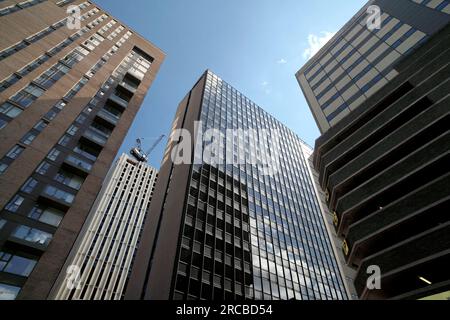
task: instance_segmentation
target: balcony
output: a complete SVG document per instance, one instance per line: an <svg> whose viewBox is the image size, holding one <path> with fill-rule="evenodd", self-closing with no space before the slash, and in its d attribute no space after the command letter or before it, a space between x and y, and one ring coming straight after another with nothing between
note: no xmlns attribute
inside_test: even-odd
<svg viewBox="0 0 450 320"><path fill-rule="evenodd" d="M97 133L91 128L89 128L83 133L82 138L84 138L93 143L101 147L102 147L106 144L107 140L104 136Z"/></svg>
<svg viewBox="0 0 450 320"><path fill-rule="evenodd" d="M75 195L57 188L51 185L47 185L47 186L42 192L39 197L41 202L45 204L48 204L58 209L63 210L67 210L72 204L75 198Z"/></svg>
<svg viewBox="0 0 450 320"><path fill-rule="evenodd" d="M128 105L128 101L125 100L121 98L114 94L111 94L111 96L109 96L108 100L112 102L116 105L123 109L126 109Z"/></svg>
<svg viewBox="0 0 450 320"><path fill-rule="evenodd" d="M144 76L144 74L136 69L135 68L131 68L127 71L127 75L132 77L138 80L139 82L143 80Z"/></svg>
<svg viewBox="0 0 450 320"><path fill-rule="evenodd" d="M137 88L132 86L126 82L124 81L123 81L119 83L119 86L123 88L129 92L134 94L137 90Z"/></svg>
<svg viewBox="0 0 450 320"><path fill-rule="evenodd" d="M91 164L86 161L76 156L70 155L64 160L63 166L68 167L73 171L77 174L85 177L89 174L92 169L92 164Z"/></svg>
<svg viewBox="0 0 450 320"><path fill-rule="evenodd" d="M358 295L364 299L374 298L373 294L382 299L386 299L426 287L425 283L421 281L417 281L419 276L424 276L432 282L437 284L448 279L448 263L450 256L448 248L450 247L450 222L446 222L384 250L363 260L355 278L355 287ZM369 266L375 265L379 266L382 272L381 277L381 290L368 290L366 284L370 274L366 272ZM408 280L404 278L411 275ZM407 270L414 271L410 274ZM396 285L394 283L397 278Z"/></svg>
<svg viewBox="0 0 450 320"><path fill-rule="evenodd" d="M102 109L97 113L97 117L102 118L100 119L104 120L113 125L116 126L120 119L121 118L109 112L104 109Z"/></svg>

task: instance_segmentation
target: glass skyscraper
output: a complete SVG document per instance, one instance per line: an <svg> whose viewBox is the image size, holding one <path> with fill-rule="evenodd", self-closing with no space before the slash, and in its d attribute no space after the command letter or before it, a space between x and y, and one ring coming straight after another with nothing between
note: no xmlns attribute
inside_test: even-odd
<svg viewBox="0 0 450 320"><path fill-rule="evenodd" d="M352 111L359 107L363 102L398 75L397 64L425 42L450 22L450 2L446 0L371 0L313 57L297 72L296 76L319 128L323 133L336 124ZM380 26L370 24L376 22L370 10L370 6L377 6L380 10Z"/></svg>
<svg viewBox="0 0 450 320"><path fill-rule="evenodd" d="M208 70L180 104L173 124L171 140L177 140L176 129L186 129L193 133L194 122L199 121L202 132L212 129L220 130L224 138L217 149L212 152L220 161L213 163L198 159L198 153L193 156L194 164L174 164L170 156L176 149L176 142L169 141L147 221L125 298L230 300L235 299L296 299L301 300L324 299L347 299L347 294L326 228L307 160L312 151L298 136L230 85ZM277 169L268 174L261 164L265 162L267 156L277 160ZM260 132L266 128L270 137L263 141ZM235 129L252 130L258 134L245 134ZM265 144L267 152L253 146ZM207 149L207 143L203 140L203 147Z"/></svg>

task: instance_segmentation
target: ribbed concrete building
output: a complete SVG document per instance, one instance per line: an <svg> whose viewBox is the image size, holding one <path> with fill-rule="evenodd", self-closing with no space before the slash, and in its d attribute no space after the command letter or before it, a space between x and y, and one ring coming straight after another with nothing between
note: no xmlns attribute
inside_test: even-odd
<svg viewBox="0 0 450 320"><path fill-rule="evenodd" d="M440 30L450 21L450 3L446 0L371 0L315 55L297 72L296 77L304 94L312 113L321 132L325 132L354 110L381 88L397 76L399 72L397 64L401 59L409 55ZM378 12L373 9L379 8L379 26L377 22Z"/></svg>
<svg viewBox="0 0 450 320"><path fill-rule="evenodd" d="M326 193L328 207L333 214L335 229L342 242L342 252L348 265L356 270L354 283L360 299L445 299L450 297L450 276L448 272L450 261L450 107L450 24L401 62L396 66L399 75L325 133L316 142L314 165L319 174L319 184ZM367 281L374 271L368 272L375 265L380 271L379 288L367 287Z"/></svg>
<svg viewBox="0 0 450 320"><path fill-rule="evenodd" d="M58 280L54 287L50 298L61 300L118 300L122 299L137 249L156 181L157 171L144 162L139 162L123 153L111 169L103 184L102 188L81 231L68 259Z"/></svg>
<svg viewBox="0 0 450 320"><path fill-rule="evenodd" d="M71 1L43 0L17 1L5 0L0 3L0 299L46 299L66 260L82 227L111 164L164 58L164 54L156 47L90 1ZM68 17L68 5L73 6Z"/></svg>

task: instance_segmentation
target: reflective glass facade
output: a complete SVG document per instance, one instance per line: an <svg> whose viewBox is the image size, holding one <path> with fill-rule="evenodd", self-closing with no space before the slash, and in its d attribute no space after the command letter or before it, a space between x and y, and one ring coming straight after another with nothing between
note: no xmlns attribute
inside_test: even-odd
<svg viewBox="0 0 450 320"><path fill-rule="evenodd" d="M260 166L247 163L233 164L239 155L245 154L247 158L255 152L257 158L264 157L250 147L256 144L257 137L235 134L226 136L226 141L218 152L219 157L225 160L225 164L195 164L191 166L188 191L185 200L183 218L179 241L180 246L176 259L174 274L175 280L171 297L175 299L296 299L300 300L323 299L346 299L347 296L329 239L308 166L305 152L309 147L290 130L216 75L208 71L205 75L206 79L200 114L204 131L211 128L219 129L224 135L226 129L269 129L272 135L277 135L279 144L279 171L272 175L264 174ZM274 152L273 148L269 145L270 152Z"/></svg>
<svg viewBox="0 0 450 320"><path fill-rule="evenodd" d="M402 58L411 54L413 50L420 46L433 34L444 27L450 20L450 8L449 1L433 1L411 0L392 1L377 0L371 1L348 22L335 37L296 74L297 78L322 133L334 125L395 77L399 74L395 67ZM366 11L369 5L378 5L381 10L381 27L369 30L368 25L370 17Z"/></svg>

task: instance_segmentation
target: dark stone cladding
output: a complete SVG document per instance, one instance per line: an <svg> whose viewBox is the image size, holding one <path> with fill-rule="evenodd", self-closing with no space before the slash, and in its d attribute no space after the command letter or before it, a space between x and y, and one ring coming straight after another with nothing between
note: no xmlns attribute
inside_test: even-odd
<svg viewBox="0 0 450 320"><path fill-rule="evenodd" d="M341 121L316 140L314 159L314 165L319 174L319 182L327 197L327 204L334 217L335 226L338 236L343 239L343 253L349 266L358 270L354 283L360 299L415 299L450 290L450 278L446 269L450 263L450 171L450 160L450 26L449 24L410 56L402 60L397 66L399 75ZM367 268L373 265L379 266L381 271L381 290L369 290L366 285L368 277Z"/></svg>

